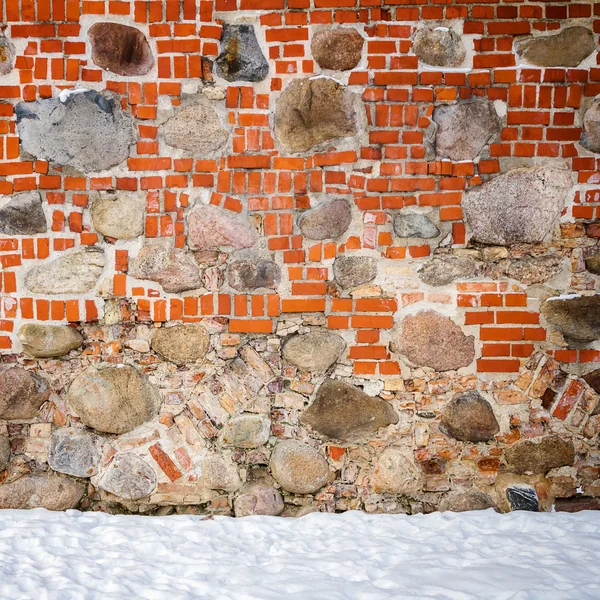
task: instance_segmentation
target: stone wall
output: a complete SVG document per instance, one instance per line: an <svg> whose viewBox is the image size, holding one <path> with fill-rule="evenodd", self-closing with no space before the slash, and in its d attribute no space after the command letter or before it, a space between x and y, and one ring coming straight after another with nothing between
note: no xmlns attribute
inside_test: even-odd
<svg viewBox="0 0 600 600"><path fill-rule="evenodd" d="M599 5L591 2L350 0L0 0L3 34L0 45L0 506L168 513L301 515L309 511L415 512L483 507L575 510L600 503L600 402L600 120Z"/></svg>

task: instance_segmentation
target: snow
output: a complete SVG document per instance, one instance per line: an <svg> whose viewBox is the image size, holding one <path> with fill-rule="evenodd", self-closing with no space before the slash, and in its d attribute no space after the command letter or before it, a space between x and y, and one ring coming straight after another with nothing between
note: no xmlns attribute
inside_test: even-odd
<svg viewBox="0 0 600 600"><path fill-rule="evenodd" d="M14 600L97 600L128 599L169 600L191 599L330 600L428 599L455 600L564 600L600 599L600 513L495 513L491 510L467 513L436 513L428 515L371 515L355 512L336 514L315 513L298 519L263 517L234 518L220 517L208 520L192 516L145 517L76 512L54 513L39 509L28 511L0 511L0 598Z"/></svg>

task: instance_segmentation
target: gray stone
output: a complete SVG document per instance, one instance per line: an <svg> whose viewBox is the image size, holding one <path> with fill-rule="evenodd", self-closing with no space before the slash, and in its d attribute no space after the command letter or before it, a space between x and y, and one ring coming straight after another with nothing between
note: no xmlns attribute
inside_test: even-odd
<svg viewBox="0 0 600 600"><path fill-rule="evenodd" d="M184 291L196 289L202 286L201 272L194 258L183 250L171 250L159 244L147 244L140 251L135 259L131 262L129 275L138 279L154 281L161 285L166 293L180 293Z"/></svg>
<svg viewBox="0 0 600 600"><path fill-rule="evenodd" d="M357 118L355 106L355 95L339 83L330 78L304 78L293 80L283 92L277 103L275 119L275 128L277 137L285 151L294 153L307 151L324 142L357 135Z"/></svg>
<svg viewBox="0 0 600 600"><path fill-rule="evenodd" d="M118 239L132 239L144 234L145 202L143 198L123 193L119 194L103 197L93 202L90 212L94 229L106 237Z"/></svg>
<svg viewBox="0 0 600 600"><path fill-rule="evenodd" d="M600 275L600 251L598 251L593 254L585 261L586 269L591 273L596 275Z"/></svg>
<svg viewBox="0 0 600 600"><path fill-rule="evenodd" d="M60 165L68 165L85 173L104 171L121 163L129 157L130 147L134 141L131 115L121 110L119 101L108 92L86 91L63 96L64 101L59 98L45 99L32 102L21 102L15 106L18 132L22 149L36 158Z"/></svg>
<svg viewBox="0 0 600 600"><path fill-rule="evenodd" d="M583 128L580 139L581 145L588 150L595 153L600 153L600 99L595 99L585 112L583 118Z"/></svg>
<svg viewBox="0 0 600 600"><path fill-rule="evenodd" d="M350 28L338 28L330 30L320 31L314 34L311 44L311 52L315 60L320 67L324 69L344 71L354 69L359 63L361 59L364 43L364 39L356 29Z"/></svg>
<svg viewBox="0 0 600 600"><path fill-rule="evenodd" d="M37 475L25 475L13 482L0 485L0 509L14 509L18 510L40 508L53 511L61 511L76 508L84 494L86 489L85 483L60 475L45 473Z"/></svg>
<svg viewBox="0 0 600 600"><path fill-rule="evenodd" d="M255 260L239 260L228 265L228 276L229 286L236 290L243 292L253 291L260 288L266 288L273 289L277 287L280 281L281 275L280 268L276 263L266 260L257 259Z"/></svg>
<svg viewBox="0 0 600 600"><path fill-rule="evenodd" d="M47 224L39 192L27 192L10 197L6 203L4 203L0 209L0 234L11 235L34 235L47 232Z"/></svg>
<svg viewBox="0 0 600 600"><path fill-rule="evenodd" d="M469 391L462 394L455 395L447 406L443 410L440 423L440 429L448 435L460 441L481 442L492 440L500 429L492 407L477 391Z"/></svg>
<svg viewBox="0 0 600 600"><path fill-rule="evenodd" d="M66 355L72 350L79 348L83 343L83 339L80 333L73 327L62 325L57 326L41 324L33 324L29 323L21 326L18 333L18 338L23 346L23 351L33 357L58 357Z"/></svg>
<svg viewBox="0 0 600 600"><path fill-rule="evenodd" d="M41 405L48 400L51 390L46 380L40 377L36 373L24 370L20 367L10 367L0 372L0 419L9 420L28 420L36 416Z"/></svg>
<svg viewBox="0 0 600 600"><path fill-rule="evenodd" d="M439 511L461 512L479 510L485 510L491 508L496 508L494 503L488 495L478 490L472 489L471 490L459 491L458 490L449 492L440 502L439 507Z"/></svg>
<svg viewBox="0 0 600 600"><path fill-rule="evenodd" d="M409 495L417 492L421 489L420 473L411 456L411 450L389 447L380 454L375 463L371 482L376 493L404 494Z"/></svg>
<svg viewBox="0 0 600 600"><path fill-rule="evenodd" d="M268 76L269 66L256 37L254 26L247 24L234 24L224 23L221 41L221 53L216 60L219 75L230 82L238 81L261 82Z"/></svg>
<svg viewBox="0 0 600 600"><path fill-rule="evenodd" d="M338 380L327 379L319 388L315 399L311 406L301 415L301 423L308 426L318 434L325 438L347 442L365 441L375 436L380 428L398 423L398 415L388 402L370 396L358 388Z"/></svg>
<svg viewBox="0 0 600 600"><path fill-rule="evenodd" d="M463 281L477 277L480 269L480 265L476 260L469 256L443 255L435 256L424 264L418 272L420 278L424 283L435 287L447 285L457 280Z"/></svg>
<svg viewBox="0 0 600 600"><path fill-rule="evenodd" d="M54 429L51 437L48 458L48 464L55 471L76 477L87 478L92 477L96 472L98 463L100 459L99 438L82 429L70 427Z"/></svg>
<svg viewBox="0 0 600 600"><path fill-rule="evenodd" d="M506 271L507 276L520 282L528 286L545 282L558 274L562 268L562 257L559 255L550 255L535 257L527 255L519 259L510 260L507 266Z"/></svg>
<svg viewBox="0 0 600 600"><path fill-rule="evenodd" d="M328 482L330 473L328 464L324 457L315 449L307 444L294 440L285 440L278 443L272 451L270 465L272 475L285 491L301 494L311 494L319 490Z"/></svg>
<svg viewBox="0 0 600 600"><path fill-rule="evenodd" d="M242 517L254 515L279 516L283 511L284 504L279 491L271 487L266 486L259 483L247 485L238 496L234 500L234 512L236 517Z"/></svg>
<svg viewBox="0 0 600 600"><path fill-rule="evenodd" d="M476 101L466 101L450 105L443 104L434 108L432 119L438 126L435 139L436 154L438 158L447 158L453 161L473 160L479 155L492 136L500 132L500 120L492 102L478 100Z"/></svg>
<svg viewBox="0 0 600 600"><path fill-rule="evenodd" d="M25 287L31 292L39 294L83 294L92 290L103 272L105 261L105 254L101 248L88 246L62 254L57 258L46 261L41 264L30 269L25 276Z"/></svg>
<svg viewBox="0 0 600 600"><path fill-rule="evenodd" d="M205 457L202 463L202 480L205 486L210 489L231 492L238 490L242 485L236 465L231 458L220 453L212 453Z"/></svg>
<svg viewBox="0 0 600 600"><path fill-rule="evenodd" d="M530 243L541 242L551 229L565 204L565 197L572 184L571 172L543 167L532 167L512 170L493 179L465 194L462 205L465 221L472 231L472 240L488 244L509 245L519 243Z"/></svg>
<svg viewBox="0 0 600 600"><path fill-rule="evenodd" d="M440 231L436 225L425 215L420 213L401 213L394 216L393 227L394 231L397 236L403 238L418 238L429 239L439 237Z"/></svg>
<svg viewBox="0 0 600 600"><path fill-rule="evenodd" d="M466 55L466 51L461 38L456 32L449 28L444 27L424 26L417 30L413 40L413 51L421 61L432 66L451 67L457 67L461 65L464 60Z"/></svg>
<svg viewBox="0 0 600 600"><path fill-rule="evenodd" d="M544 302L541 308L541 312L551 326L561 332L566 338L575 342L589 343L600 339L600 293L589 296L581 296L561 298L551 298Z"/></svg>
<svg viewBox="0 0 600 600"><path fill-rule="evenodd" d="M338 335L328 331L320 331L316 330L305 334L294 335L284 344L282 354L284 361L306 371L325 371L331 367L340 357L345 350L346 344L344 340Z"/></svg>
<svg viewBox="0 0 600 600"><path fill-rule="evenodd" d="M231 247L237 249L249 248L255 245L259 238L257 230L247 222L230 211L211 205L197 203L188 216L188 245L194 250L215 250L225 247Z"/></svg>
<svg viewBox="0 0 600 600"><path fill-rule="evenodd" d="M181 365L188 363L194 363L203 358L208 350L210 342L209 336L205 328L199 325L179 325L171 327L163 327L159 329L154 329L151 342L152 349L167 360L176 364Z"/></svg>
<svg viewBox="0 0 600 600"><path fill-rule="evenodd" d="M573 443L556 436L550 436L542 439L540 443L527 440L505 449L505 457L511 472L518 474L545 474L552 469L564 466L572 466L575 460L575 453Z"/></svg>
<svg viewBox="0 0 600 600"><path fill-rule="evenodd" d="M160 394L150 383L144 374L131 366L121 365L117 367L107 366L90 366L73 381L68 392L68 401L70 406L85 425L100 432L120 434L129 432L157 415L160 404Z"/></svg>
<svg viewBox="0 0 600 600"><path fill-rule="evenodd" d="M531 64L547 67L575 67L594 52L596 48L593 31L585 27L576 26L563 29L560 33L527 38L519 42L517 46L517 54Z"/></svg>
<svg viewBox="0 0 600 600"><path fill-rule="evenodd" d="M222 440L224 444L239 448L257 448L267 443L269 439L271 430L271 421L267 416L256 414L241 414L229 420L222 430Z"/></svg>
<svg viewBox="0 0 600 600"><path fill-rule="evenodd" d="M12 70L14 65L15 55L16 54L14 44L7 38L3 34L0 37L0 75L8 75Z"/></svg>
<svg viewBox="0 0 600 600"><path fill-rule="evenodd" d="M202 95L198 95L191 103L184 104L174 117L170 118L162 127L165 141L170 146L204 157L204 155L222 155L229 139L229 132L223 125L211 102Z"/></svg>
<svg viewBox="0 0 600 600"><path fill-rule="evenodd" d="M0 473L2 473L8 466L10 460L11 448L9 438L6 436L0 436Z"/></svg>
<svg viewBox="0 0 600 600"><path fill-rule="evenodd" d="M317 240L334 239L338 238L348 230L352 220L352 211L349 203L343 199L337 199L332 201L320 204L315 207L308 210L300 216L298 223L301 232L304 237L313 240Z"/></svg>
<svg viewBox="0 0 600 600"><path fill-rule="evenodd" d="M138 500L149 496L157 488L157 479L155 471L142 457L132 453L117 453L98 482L100 488L114 495L126 500Z"/></svg>
<svg viewBox="0 0 600 600"><path fill-rule="evenodd" d="M371 281L377 277L377 259L373 257L359 256L347 256L343 255L337 257L333 264L333 272L335 280L341 287L345 289L357 287Z"/></svg>
<svg viewBox="0 0 600 600"><path fill-rule="evenodd" d="M511 511L522 510L532 512L539 512L539 500L534 487L526 485L515 485L507 488L506 493L507 499L510 505Z"/></svg>
<svg viewBox="0 0 600 600"><path fill-rule="evenodd" d="M450 318L428 309L406 317L402 321L401 333L394 339L393 350L398 353L406 356L411 363L417 366L430 367L437 371L455 370L470 365L475 357L474 342L474 337L465 335L460 327Z"/></svg>

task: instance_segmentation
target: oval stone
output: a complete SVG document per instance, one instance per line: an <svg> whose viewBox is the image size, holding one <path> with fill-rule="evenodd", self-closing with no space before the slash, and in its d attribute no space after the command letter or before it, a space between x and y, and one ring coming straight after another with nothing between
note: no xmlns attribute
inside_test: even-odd
<svg viewBox="0 0 600 600"><path fill-rule="evenodd" d="M171 327L164 327L154 330L151 343L152 349L169 361L181 365L188 363L194 363L203 358L208 350L210 342L210 338L204 327L197 325L179 325Z"/></svg>
<svg viewBox="0 0 600 600"><path fill-rule="evenodd" d="M347 256L343 255L337 257L333 264L333 272L335 280L343 289L354 288L369 282L376 278L377 274L377 259L373 257L361 256Z"/></svg>
<svg viewBox="0 0 600 600"><path fill-rule="evenodd" d="M95 474L100 457L99 444L99 438L82 429L71 427L65 427L54 430L51 437L48 458L48 464L55 471L76 477L89 478Z"/></svg>
<svg viewBox="0 0 600 600"><path fill-rule="evenodd" d="M75 328L68 326L57 326L41 324L25 324L20 327L17 336L23 346L23 351L33 357L58 357L63 356L80 347L83 343L83 339L81 335Z"/></svg>
<svg viewBox="0 0 600 600"><path fill-rule="evenodd" d="M273 450L270 462L271 473L280 485L289 492L301 494L311 494L319 490L328 482L330 473L327 461L317 450L305 443L293 440L286 440L278 443Z"/></svg>
<svg viewBox="0 0 600 600"><path fill-rule="evenodd" d="M364 43L364 39L356 29L342 27L325 31L320 31L314 34L311 44L311 51L314 58L319 66L324 69L344 71L354 69L359 63L361 59Z"/></svg>
<svg viewBox="0 0 600 600"><path fill-rule="evenodd" d="M477 391L471 391L456 395L445 408L441 416L440 427L444 433L460 441L481 442L493 439L500 429L491 405Z"/></svg>
<svg viewBox="0 0 600 600"><path fill-rule="evenodd" d="M340 357L344 351L346 346L345 342L339 335L326 331L312 331L306 334L300 334L292 336L283 346L282 356L285 361L305 371L324 371L330 368Z"/></svg>
<svg viewBox="0 0 600 600"><path fill-rule="evenodd" d="M236 290L243 292L253 291L260 288L266 288L273 289L277 287L280 281L281 274L280 268L276 263L266 260L257 259L255 260L240 260L229 264L228 269L228 276L229 286Z"/></svg>
<svg viewBox="0 0 600 600"><path fill-rule="evenodd" d="M48 400L51 390L47 381L33 372L17 367L10 367L0 372L0 419L9 420L28 420L36 416L41 405Z"/></svg>
<svg viewBox="0 0 600 600"><path fill-rule="evenodd" d="M40 508L53 511L62 511L76 508L84 494L86 489L85 483L60 475L48 473L36 475L25 475L13 482L0 485L0 509L14 509L18 510Z"/></svg>
<svg viewBox="0 0 600 600"><path fill-rule="evenodd" d="M348 229L352 220L352 212L349 203L343 199L339 199L321 204L304 212L300 217L298 222L300 230L304 237L314 240L336 239L345 233Z"/></svg>
<svg viewBox="0 0 600 600"><path fill-rule="evenodd" d="M104 490L125 500L138 500L146 497L153 493L157 485L156 473L144 459L134 453L120 453L115 455L99 482L99 487Z"/></svg>
<svg viewBox="0 0 600 600"><path fill-rule="evenodd" d="M230 419L222 429L222 440L224 444L235 447L248 449L260 447L268 442L271 430L271 421L266 415L246 414L242 414Z"/></svg>
<svg viewBox="0 0 600 600"><path fill-rule="evenodd" d="M144 233L145 211L145 201L139 197L121 194L115 196L103 197L93 202L91 209L91 216L94 229L106 237L117 239L130 239L138 237Z"/></svg>

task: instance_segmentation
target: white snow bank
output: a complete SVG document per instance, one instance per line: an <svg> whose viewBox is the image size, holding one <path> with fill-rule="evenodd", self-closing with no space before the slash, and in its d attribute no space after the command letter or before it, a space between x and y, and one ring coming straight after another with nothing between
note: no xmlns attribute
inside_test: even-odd
<svg viewBox="0 0 600 600"><path fill-rule="evenodd" d="M261 599L341 600L358 599L547 600L600 599L600 514L591 512L572 514L515 513L500 516L492 511L422 515L311 514L299 519L256 517L236 519L221 517L205 521L193 516L148 517L107 515L96 513L52 513L39 509L32 511L0 511L0 598L14 600L98 600Z"/></svg>

